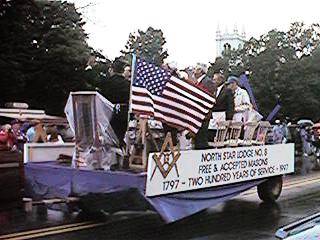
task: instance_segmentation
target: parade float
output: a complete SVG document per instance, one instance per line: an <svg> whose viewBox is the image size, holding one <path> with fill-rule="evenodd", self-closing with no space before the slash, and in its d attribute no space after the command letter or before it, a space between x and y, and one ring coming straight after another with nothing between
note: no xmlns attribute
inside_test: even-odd
<svg viewBox="0 0 320 240"><path fill-rule="evenodd" d="M53 158L52 161L33 162L31 158L25 166L26 184L25 188L27 196L33 199L44 199L57 198L68 199L72 197L80 197L94 195L103 197L103 202L98 204L91 201L86 206L80 205L84 211L92 208L99 209L111 213L122 210L145 210L150 209L156 212L167 222L174 222L225 201L252 188L257 186L258 194L263 201L270 202L276 201L282 191L282 175L294 173L294 144L266 144L266 137L271 126L269 122L265 121L243 123L230 121L219 121L215 138L209 141L210 148L194 150L191 142L187 140L183 134L179 135L178 144L174 145L171 134L163 131L162 121L145 113L136 115L135 119L130 120L126 137L126 148L121 147L110 123L115 106L97 92L75 92L70 94L65 110L70 126L75 134L75 143L72 164L61 164ZM133 105L138 103L133 101Z"/></svg>
<svg viewBox="0 0 320 240"><path fill-rule="evenodd" d="M265 137L271 125L267 122L258 122L247 124L243 138L239 139L243 125L237 122L220 122L216 137L210 144L211 148L202 150L180 150L179 146L173 146L171 134L164 135L158 122L148 119L139 119L136 124L131 124L129 139L130 156L124 156L124 152L117 146L117 139L110 125L110 118L107 109L112 112L112 104L95 92L71 93L71 99L81 98L80 103L75 100L74 107L69 116L77 114L77 117L72 118L76 141L73 154L74 158L73 165L61 164L58 160L45 158L42 162L35 152L32 156L37 160L30 158L25 167L26 184L25 189L27 196L37 200L41 199L78 197L94 193L106 193L110 197L106 199L105 208L111 210L107 206L114 206L113 199L117 199L118 194L125 197L117 203L117 209L121 209L121 203L126 211L130 205L133 209L139 209L139 206L133 206L137 198L144 199L151 209L155 210L168 222L175 221L227 200L253 187L257 186L259 197L264 201L275 201L280 195L282 187L282 175L294 172L294 144L285 144L265 145ZM100 97L105 104L103 121L97 113L97 103ZM112 170L113 165L118 167ZM43 145L43 149L49 150Z"/></svg>

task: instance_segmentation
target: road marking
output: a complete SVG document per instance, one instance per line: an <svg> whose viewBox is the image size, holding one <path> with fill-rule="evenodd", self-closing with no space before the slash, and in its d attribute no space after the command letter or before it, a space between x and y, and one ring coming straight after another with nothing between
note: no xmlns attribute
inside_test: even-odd
<svg viewBox="0 0 320 240"><path fill-rule="evenodd" d="M320 182L320 178L311 178L313 179L309 179L301 181L297 180L293 182L290 182L286 184L284 184L282 189L285 190L291 189L297 187L299 187L315 183ZM256 194L256 190L252 190L252 189L247 191L243 194L241 196L245 197L251 195Z"/></svg>
<svg viewBox="0 0 320 240"><path fill-rule="evenodd" d="M76 226L63 229L54 230L43 232L35 233L28 235L24 235L16 237L8 238L5 239L10 240L23 240L35 238L48 236L53 235L66 233L71 232L93 228L109 224L109 222L101 222L99 223L94 223L81 226Z"/></svg>
<svg viewBox="0 0 320 240"><path fill-rule="evenodd" d="M9 234L4 235L0 235L0 240L5 240L3 239L12 240L21 240L30 239L38 237L42 237L59 234L71 232L93 228L109 224L110 222L85 221L85 222L61 225L53 227L42 228ZM287 190L292 188L299 187L315 183L320 182L320 178L314 178L308 179L302 181L298 180L284 184L283 189ZM246 196L252 195L257 193L253 190L248 190L248 191L241 195Z"/></svg>
<svg viewBox="0 0 320 240"><path fill-rule="evenodd" d="M0 239L6 239L10 238L15 237L32 234L37 233L50 231L62 229L74 227L78 227L83 225L90 224L94 223L94 221L87 221L83 222L70 224L61 225L52 227L49 227L37 229L20 232L12 233L10 234L0 235Z"/></svg>
<svg viewBox="0 0 320 240"><path fill-rule="evenodd" d="M318 180L316 179L320 180L320 177L315 177L311 178L305 177L301 177L303 178L299 179L285 183L284 186L288 186L298 183L308 182L314 180Z"/></svg>
<svg viewBox="0 0 320 240"><path fill-rule="evenodd" d="M299 182L295 184L287 185L289 186L284 186L283 189L291 189L291 188L303 186L315 183L320 182L320 179L314 179L307 181Z"/></svg>

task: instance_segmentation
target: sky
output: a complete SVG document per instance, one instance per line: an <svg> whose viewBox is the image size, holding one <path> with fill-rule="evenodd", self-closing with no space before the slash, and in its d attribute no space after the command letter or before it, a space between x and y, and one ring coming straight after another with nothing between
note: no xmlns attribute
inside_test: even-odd
<svg viewBox="0 0 320 240"><path fill-rule="evenodd" d="M88 43L96 49L100 49L104 55L111 59L119 56L128 39L129 33L135 32L139 29L145 31L149 26L162 30L167 42L165 46L168 50L169 56L166 62L176 62L180 69L200 62L206 63L215 61L216 51L215 38L217 25L223 33L226 28L231 32L236 24L239 31L244 27L248 40L251 36L256 38L274 28L285 31L289 28L291 22L302 21L307 24L320 23L320 1L314 0L266 0L262 1L246 0L170 0L91 0L68 0L75 3L86 22L85 29L89 36Z"/></svg>

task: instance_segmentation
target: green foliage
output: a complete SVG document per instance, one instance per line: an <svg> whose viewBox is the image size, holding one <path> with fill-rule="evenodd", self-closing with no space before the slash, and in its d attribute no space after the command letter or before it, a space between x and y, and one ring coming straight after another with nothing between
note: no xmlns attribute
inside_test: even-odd
<svg viewBox="0 0 320 240"><path fill-rule="evenodd" d="M216 72L223 71L224 73L229 72L229 58L225 57L217 57L214 63L210 63L210 65L208 69L208 76L213 77L213 74Z"/></svg>
<svg viewBox="0 0 320 240"><path fill-rule="evenodd" d="M37 0L0 1L0 72L1 94L0 103L12 101L22 101L27 102L34 108L43 108L54 114L62 113L66 99L70 91L85 90L94 90L100 87L110 75L108 71L111 62L100 53L90 48L86 42L87 36L83 29L84 22L73 4L61 1ZM318 23L307 26L302 23L297 22L292 24L287 32L272 30L258 39L252 38L246 42L243 49L229 51L212 63L209 69L209 74L221 69L227 72L239 74L246 70L250 71L250 81L261 110L264 115L269 114L280 94L282 107L281 114L299 118L309 117L318 120L320 115L318 111L320 104L319 94L320 90L320 27ZM161 30L154 29L150 26L145 32L140 30L135 34L130 34L122 56L130 62L132 52L156 64L162 64L168 54L164 47L166 41ZM89 64L92 68L85 70L91 55L93 61Z"/></svg>
<svg viewBox="0 0 320 240"><path fill-rule="evenodd" d="M125 47L122 53L127 60L131 59L131 54L135 54L140 57L144 58L146 60L154 63L159 65L162 64L164 59L168 57L168 53L167 50L164 50L163 47L166 42L162 31L149 27L145 33L139 29L137 34L130 33L129 38Z"/></svg>
<svg viewBox="0 0 320 240"><path fill-rule="evenodd" d="M31 16L38 14L38 10L37 7L33 1L14 1L9 5L5 5L1 1L0 30L0 68L2 100L12 100L15 96L19 100L23 99L22 95L27 81L29 80L29 77L25 75L25 72L32 73L34 69L32 67L33 56L37 53L37 49L33 47L33 34L29 34L34 30L34 20Z"/></svg>
<svg viewBox="0 0 320 240"><path fill-rule="evenodd" d="M44 108L50 112L56 114L62 113L68 95L70 91L83 90L87 89L88 84L84 74L86 63L90 55L90 49L86 42L87 37L82 27L84 23L81 18L80 14L76 11L74 4L58 1L50 1L16 0L8 7L0 17L1 40L0 43L0 68L1 84L4 88L3 94L1 99L3 102L12 101L21 101L28 102L33 108Z"/></svg>
<svg viewBox="0 0 320 240"><path fill-rule="evenodd" d="M281 96L281 103L282 107L280 117L289 116L295 118L312 118L317 121L320 117L318 110L320 103L320 99L319 95L320 85L320 65L318 64L320 60L320 28L318 24L314 24L307 26L302 23L293 23L287 32L272 30L258 39L252 38L246 42L243 49L231 52L221 58L217 58L215 63L211 64L211 69L228 69L228 72L239 74L247 70L250 71L250 81L261 110L265 116L271 111L279 95Z"/></svg>
<svg viewBox="0 0 320 240"><path fill-rule="evenodd" d="M84 78L88 81L86 82L88 90L96 90L101 91L104 81L105 83L110 76L109 68L110 70L111 66L111 63L113 63L98 51L92 49L91 52L91 56L89 59L84 75L85 76Z"/></svg>

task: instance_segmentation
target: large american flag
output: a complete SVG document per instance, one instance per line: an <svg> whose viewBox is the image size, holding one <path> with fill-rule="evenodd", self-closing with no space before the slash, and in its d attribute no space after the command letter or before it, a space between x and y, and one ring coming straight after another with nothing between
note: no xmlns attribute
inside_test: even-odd
<svg viewBox="0 0 320 240"><path fill-rule="evenodd" d="M187 129L193 133L197 133L204 119L215 103L215 99L209 94L195 85L186 81L173 76L171 73L153 64L147 62L138 58L135 67L135 74L132 85L132 111L136 113L152 116L156 119L179 128Z"/></svg>

